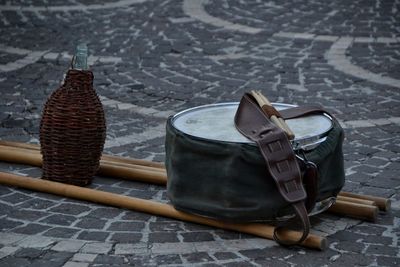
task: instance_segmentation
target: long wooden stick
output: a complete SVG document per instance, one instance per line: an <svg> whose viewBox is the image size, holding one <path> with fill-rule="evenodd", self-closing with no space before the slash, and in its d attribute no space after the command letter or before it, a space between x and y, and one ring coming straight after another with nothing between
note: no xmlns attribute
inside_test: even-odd
<svg viewBox="0 0 400 267"><path fill-rule="evenodd" d="M141 171L137 170L137 165L125 163L124 168L116 168L117 164L123 164L112 161L103 161L102 159L101 164L100 174L127 179L139 180L145 182L150 182L158 184L166 184L167 180L166 174L164 172L161 176L158 168L149 167L148 171ZM339 210L345 212L343 215L355 217L364 217L368 220L375 217L375 212L373 207L369 209L362 209L362 213L353 209L358 207L355 207L350 204L355 203L372 205L374 201L380 209L385 211L390 209L390 200L383 198L370 196L366 196L345 192L341 192L338 197L339 203L332 206L341 206ZM38 151L38 146L29 144L19 143L0 141L0 160L20 163L37 166L41 167L41 158ZM343 204L350 203L346 209L342 208ZM362 200L372 201L370 202L366 202ZM31 155L36 153L36 156ZM348 197L343 199L342 197Z"/></svg>
<svg viewBox="0 0 400 267"><path fill-rule="evenodd" d="M361 199L357 198L349 197L338 195L337 198L337 200L353 203L366 205L371 206L377 206L376 203L376 202L369 200Z"/></svg>
<svg viewBox="0 0 400 267"><path fill-rule="evenodd" d="M241 224L229 223L215 220L178 211L170 205L148 200L120 195L112 193L60 183L40 179L36 179L28 177L24 177L12 174L0 172L0 183L6 185L19 187L31 190L39 191L66 197L98 203L111 206L119 207L160 216L172 218L179 220L202 224L219 228L246 233L269 239L273 239L274 226L258 223ZM325 238L310 233L301 246L320 250L324 250L327 246L327 242ZM284 239L290 241L296 240L301 236L300 232L290 230L286 230L283 234Z"/></svg>
<svg viewBox="0 0 400 267"><path fill-rule="evenodd" d="M367 205L355 203L352 203L340 200L337 200L336 203L329 208L328 211L336 214L345 215L351 217L363 219L373 222L376 222L378 213L378 207L374 206Z"/></svg>
<svg viewBox="0 0 400 267"><path fill-rule="evenodd" d="M35 148L33 149L18 147L7 146L0 144L0 152L5 161L11 162L15 156L17 163L19 158L22 161L24 161L24 154L30 153L41 158L39 150ZM139 165L131 163L127 163L129 162L124 160L128 158L115 157L120 160L117 161L108 157L103 156L100 162L101 164L119 166L127 168L132 168L141 170L158 172L162 174L166 175L165 168L152 167L148 165ZM34 160L34 165L40 167L42 163L40 159L40 162L38 158ZM20 162L25 163L29 165L29 161L26 162Z"/></svg>
<svg viewBox="0 0 400 267"><path fill-rule="evenodd" d="M152 167L164 169L164 164L159 162L154 162L145 160L129 158L120 157L111 155L103 154L102 159L115 162L118 162L130 164L139 165ZM29 149L34 150L40 151L40 147L39 145L24 143L8 141L0 140L0 146L12 147Z"/></svg>
<svg viewBox="0 0 400 267"><path fill-rule="evenodd" d="M339 196L349 197L354 198L367 200L375 202L379 209L383 211L389 211L391 206L391 202L390 199L379 197L367 195L362 195L349 192L343 192L343 191L339 193Z"/></svg>
<svg viewBox="0 0 400 267"><path fill-rule="evenodd" d="M164 170L158 169L154 170L150 169L137 168L137 165L132 165L120 163L115 164L115 163L108 161L100 161L99 174L109 176L117 177L125 179L152 183L164 185L167 181L167 176ZM0 160L10 162L18 163L40 167L42 166L42 157L38 151L23 148L9 147L4 150L4 146L0 146Z"/></svg>

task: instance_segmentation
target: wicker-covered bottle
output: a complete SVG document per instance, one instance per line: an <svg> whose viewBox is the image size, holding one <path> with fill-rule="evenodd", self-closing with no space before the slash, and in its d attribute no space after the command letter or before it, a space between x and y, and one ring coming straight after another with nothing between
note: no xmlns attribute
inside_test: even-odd
<svg viewBox="0 0 400 267"><path fill-rule="evenodd" d="M106 130L104 113L102 105L93 87L93 73L87 69L87 47L85 55L85 46L78 46L74 67L67 72L65 80L61 87L54 91L45 104L40 125L40 134L41 152L43 156L43 173L42 178L81 186L90 184L99 167L99 163L103 149L106 135Z"/></svg>

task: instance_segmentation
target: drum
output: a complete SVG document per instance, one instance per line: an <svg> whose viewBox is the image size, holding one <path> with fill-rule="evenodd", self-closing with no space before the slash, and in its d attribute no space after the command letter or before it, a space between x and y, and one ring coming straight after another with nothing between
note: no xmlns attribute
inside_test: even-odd
<svg viewBox="0 0 400 267"><path fill-rule="evenodd" d="M223 142L247 143L255 146L256 144L241 134L236 128L234 124L234 117L239 103L223 103L201 106L185 110L173 116L172 121L173 126L184 133L194 137ZM314 148L320 143L326 140L326 136L333 126L332 119L328 114L314 115L287 120L285 121L295 134L295 138L292 142L294 150L302 149L309 150ZM274 107L279 111L285 109L296 106L287 104L273 103Z"/></svg>
<svg viewBox="0 0 400 267"><path fill-rule="evenodd" d="M266 172L265 163L255 143L239 133L234 124L234 117L239 103L222 103L202 106L185 110L169 118L167 123L166 146L166 164L168 179L168 195L175 208L204 216L235 221L261 221L285 219L292 214L289 207L278 193L273 180ZM293 149L298 152L299 161L305 157L317 165L319 174L319 188L318 202L310 216L319 213L327 209L334 201L337 194L344 184L344 174L342 150L343 131L338 123L326 113L285 120L295 134L295 138L292 142ZM278 111L296 106L286 104L274 103L274 106Z"/></svg>

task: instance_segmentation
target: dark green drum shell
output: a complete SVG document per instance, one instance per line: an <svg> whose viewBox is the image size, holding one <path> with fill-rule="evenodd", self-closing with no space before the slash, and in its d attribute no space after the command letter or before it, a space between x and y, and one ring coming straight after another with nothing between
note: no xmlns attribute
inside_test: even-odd
<svg viewBox="0 0 400 267"><path fill-rule="evenodd" d="M257 147L251 144L208 140L186 134L173 127L173 118L171 117L167 120L165 149L166 153L166 166L168 178L167 190L169 199L176 209L200 215L229 221L242 222L274 220L278 218L292 213L290 206L280 195L274 182L267 172L264 160ZM344 185L344 172L342 148L343 138L343 131L338 122L333 119L333 127L329 132L325 141L312 150L306 152L306 157L317 165L319 174L319 189L317 201L321 201L331 197L335 197Z"/></svg>

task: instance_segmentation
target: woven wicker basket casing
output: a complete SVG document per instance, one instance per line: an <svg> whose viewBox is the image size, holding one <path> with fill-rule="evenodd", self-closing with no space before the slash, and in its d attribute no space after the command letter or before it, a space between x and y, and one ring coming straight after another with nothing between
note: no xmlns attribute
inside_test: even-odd
<svg viewBox="0 0 400 267"><path fill-rule="evenodd" d="M41 152L43 156L43 171L42 178L81 186L90 184L99 167L99 163L105 141L106 131L104 113L102 105L93 87L93 75L91 71L70 69L67 73L65 80L62 86L52 93L45 105L42 116L40 128L40 134Z"/></svg>

